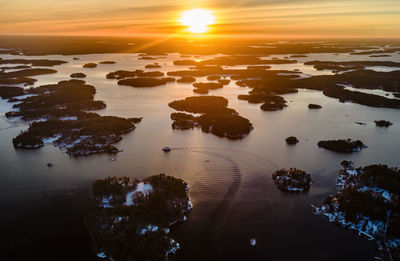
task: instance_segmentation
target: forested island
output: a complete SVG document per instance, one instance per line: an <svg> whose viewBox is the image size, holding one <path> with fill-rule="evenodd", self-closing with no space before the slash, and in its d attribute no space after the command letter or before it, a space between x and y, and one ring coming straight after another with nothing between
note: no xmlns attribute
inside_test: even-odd
<svg viewBox="0 0 400 261"><path fill-rule="evenodd" d="M337 193L326 198L321 207L314 207L315 214L323 215L329 218L329 221L348 229L357 231L359 235L376 240L383 257L386 260L398 260L400 255L400 169L388 167L387 165L372 165L356 168L353 167L353 163L348 161L342 161L343 168L339 172L336 182L338 189Z"/></svg>
<svg viewBox="0 0 400 261"><path fill-rule="evenodd" d="M219 83L215 82L210 82L202 83L204 82L200 82L198 83L193 83L193 85L195 88L193 91L193 92L201 94L208 94L209 90L213 90L223 88L223 85Z"/></svg>
<svg viewBox="0 0 400 261"><path fill-rule="evenodd" d="M290 145L294 145L300 142L299 141L297 138L298 137L292 136L290 136L285 139L286 143Z"/></svg>
<svg viewBox="0 0 400 261"><path fill-rule="evenodd" d="M290 168L289 170L285 169L281 169L276 171L272 174L272 178L279 189L284 192L303 192L309 190L312 183L311 175L305 172L305 171L294 168Z"/></svg>
<svg viewBox="0 0 400 261"><path fill-rule="evenodd" d="M81 80L69 80L67 81L61 81L56 84L46 85L26 90L19 87L6 87L0 88L0 94L4 97L8 97L10 102L16 102L13 106L16 110L5 113L7 118L13 118L18 117L24 120L33 121L29 126L28 130L21 133L12 140L14 147L20 149L36 149L42 146L46 143L51 143L73 156L82 156L91 154L104 152L109 153L116 153L120 151L112 145L122 139L122 134L127 133L135 129L135 124L137 121L135 118L129 119L111 116L101 116L87 110L96 110L106 108L105 102L93 100L96 92L95 88Z"/></svg>
<svg viewBox="0 0 400 261"><path fill-rule="evenodd" d="M379 127L385 127L387 128L391 126L392 124L393 126L393 123L389 121L383 120L377 120L379 121L375 121L376 126Z"/></svg>
<svg viewBox="0 0 400 261"><path fill-rule="evenodd" d="M256 56L243 56L239 57L225 56L199 62L192 60L178 60L173 63L179 65L193 66L189 70L171 71L167 74L171 76L192 77L205 77L228 76L232 80L236 80L236 85L243 87L248 87L252 89L249 93L249 96L256 96L253 98L247 98L255 103L264 103L260 108L269 111L279 110L285 108L285 103L281 101L277 101L276 94L282 94L295 93L300 89L320 90L325 95L329 97L339 99L340 102L351 102L373 107L400 108L400 100L360 91L349 90L344 87L351 86L354 88L376 90L382 89L388 92L392 92L395 97L400 91L400 70L384 72L379 72L368 69L369 66L399 66L400 63L381 61L333 62L326 61L318 62L307 62L304 64L314 65L326 69L334 69L341 72L331 75L316 75L309 77L299 77L299 71L272 70L260 67L260 65L250 65L245 69L232 69L222 68L223 65L262 64L267 64L273 61L280 64L280 60L261 60ZM319 105L310 104L310 109L318 109ZM206 93L207 91L201 89L195 92ZM242 94L238 99L247 99ZM281 60L283 61L291 63L291 60Z"/></svg>
<svg viewBox="0 0 400 261"><path fill-rule="evenodd" d="M362 149L367 147L362 141L358 140L352 141L354 140L348 139L340 139L338 140L329 140L319 141L318 143L318 147L321 147L331 151L347 153L356 152L360 151Z"/></svg>
<svg viewBox="0 0 400 261"><path fill-rule="evenodd" d="M124 261L133 260L167 260L169 256L174 254L181 246L169 236L170 227L177 222L186 221L186 215L193 207L188 195L189 187L187 183L180 179L162 174L141 179L126 177L109 177L94 181L92 185L93 193L99 208L86 216L86 226L92 238L94 250L98 257L103 259Z"/></svg>
<svg viewBox="0 0 400 261"><path fill-rule="evenodd" d="M96 68L97 66L97 64L95 63L87 63L82 66L84 68Z"/></svg>
<svg viewBox="0 0 400 261"><path fill-rule="evenodd" d="M179 129L183 130L196 127L200 127L203 132L214 134L221 137L227 137L233 139L240 139L245 137L253 128L249 120L240 116L236 111L228 107L228 100L222 97L216 96L195 96L191 97L188 97L183 100L179 100L169 103L170 107L176 110L190 113L201 114L200 116L195 116L185 113L172 113L170 118L174 121L172 125L172 129Z"/></svg>
<svg viewBox="0 0 400 261"><path fill-rule="evenodd" d="M138 88L154 87L159 86L165 85L169 82L175 82L175 78L171 77L163 77L165 73L158 71L150 71L146 72L142 70L129 71L123 70L119 70L107 74L106 77L108 79L115 79L119 80L117 85L125 85Z"/></svg>

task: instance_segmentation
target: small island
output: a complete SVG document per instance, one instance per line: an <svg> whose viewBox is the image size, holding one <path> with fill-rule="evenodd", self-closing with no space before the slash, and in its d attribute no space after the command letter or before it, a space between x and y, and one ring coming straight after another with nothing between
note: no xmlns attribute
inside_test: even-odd
<svg viewBox="0 0 400 261"><path fill-rule="evenodd" d="M111 72L106 75L106 78L109 79L117 79L119 80L128 78L139 77L163 77L164 75L165 74L159 71L150 71L146 72L142 70L129 71L123 70L119 70L117 71Z"/></svg>
<svg viewBox="0 0 400 261"><path fill-rule="evenodd" d="M72 78L86 78L87 77L86 74L82 73L73 73L69 76Z"/></svg>
<svg viewBox="0 0 400 261"><path fill-rule="evenodd" d="M223 88L223 85L219 83L213 82L209 82L205 83L199 82L201 83L193 83L194 88L195 86L194 92L197 93L202 94L206 94L210 91L208 90L213 90Z"/></svg>
<svg viewBox="0 0 400 261"><path fill-rule="evenodd" d="M124 85L139 88L143 88L160 86L165 85L169 82L174 82L175 78L170 77L158 78L153 78L149 77L147 78L143 77L139 77L137 78L131 78L120 80L118 81L118 85Z"/></svg>
<svg viewBox="0 0 400 261"><path fill-rule="evenodd" d="M323 107L321 105L315 104L309 104L308 107L310 109L320 109Z"/></svg>
<svg viewBox="0 0 400 261"><path fill-rule="evenodd" d="M87 63L82 66L84 68L93 68L97 67L97 64L95 63Z"/></svg>
<svg viewBox="0 0 400 261"><path fill-rule="evenodd" d="M292 145L294 145L300 142L299 141L297 138L298 137L292 136L289 137L285 139L287 140L285 140L287 144Z"/></svg>
<svg viewBox="0 0 400 261"><path fill-rule="evenodd" d="M172 225L186 220L186 215L193 207L188 195L189 185L181 179L161 174L141 179L130 177L109 177L94 181L92 185L93 193L99 208L89 214L86 218L86 225L93 242L93 249L99 258L111 260L166 260L180 249L179 243L172 239L169 234Z"/></svg>
<svg viewBox="0 0 400 261"><path fill-rule="evenodd" d="M319 141L318 143L318 147L321 147L332 151L346 153L357 152L361 150L363 148L367 148L367 147L362 141L358 140L354 141L350 139L341 139L339 140L333 140Z"/></svg>
<svg viewBox="0 0 400 261"><path fill-rule="evenodd" d="M220 79L216 81L219 81L217 82L223 85L227 85L231 82L230 81L229 79Z"/></svg>
<svg viewBox="0 0 400 261"><path fill-rule="evenodd" d="M311 175L305 172L305 171L294 168L290 168L289 170L283 169L277 170L274 174L273 172L272 178L280 190L284 192L301 192L308 191L312 183Z"/></svg>
<svg viewBox="0 0 400 261"><path fill-rule="evenodd" d="M392 124L393 126L393 123L389 121L383 120L377 120L379 121L375 121L376 126L379 127L385 127L387 128L391 126Z"/></svg>
<svg viewBox="0 0 400 261"><path fill-rule="evenodd" d="M342 161L343 168L339 172L336 182L338 189L337 193L326 198L320 207L314 207L314 213L328 217L329 221L345 228L357 231L360 236L364 236L377 242L380 251L385 260L397 260L400 256L400 185L400 170L396 168L392 168L385 165L371 165L363 167L354 168L352 162L348 161Z"/></svg>
<svg viewBox="0 0 400 261"><path fill-rule="evenodd" d="M184 77L182 77L178 79L177 80L178 83L192 83L196 81L196 78L188 76Z"/></svg>
<svg viewBox="0 0 400 261"><path fill-rule="evenodd" d="M114 64L117 62L113 61L103 61L99 62L99 64Z"/></svg>
<svg viewBox="0 0 400 261"><path fill-rule="evenodd" d="M161 68L161 65L157 63L153 63L155 64L149 64L144 67L147 69L152 69Z"/></svg>
<svg viewBox="0 0 400 261"><path fill-rule="evenodd" d="M137 59L140 60L157 60L157 57L147 56L141 56Z"/></svg>
<svg viewBox="0 0 400 261"><path fill-rule="evenodd" d="M261 110L266 111L273 111L282 110L286 107L287 107L285 99L281 100L282 99L276 100L272 98L271 100L264 102L265 103L260 106ZM274 96L277 97L281 97L279 96Z"/></svg>
<svg viewBox="0 0 400 261"><path fill-rule="evenodd" d="M274 111L281 110L287 107L287 103L285 99L284 98L280 96L261 93L252 93L248 95L238 95L238 99L241 100L246 100L250 103L255 103L255 104L259 103L263 103L260 108L265 111Z"/></svg>

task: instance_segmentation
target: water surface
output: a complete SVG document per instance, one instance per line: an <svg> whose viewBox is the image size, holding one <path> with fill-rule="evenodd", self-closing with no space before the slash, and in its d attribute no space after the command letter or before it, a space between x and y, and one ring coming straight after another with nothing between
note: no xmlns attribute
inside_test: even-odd
<svg viewBox="0 0 400 261"><path fill-rule="evenodd" d="M185 179L190 185L190 195L195 206L185 223L175 225L171 232L174 239L181 243L182 249L177 256L178 260L342 260L372 260L376 253L374 244L332 224L325 218L313 215L310 204L320 204L330 194L336 192L335 179L342 159L352 160L357 166L378 163L399 166L400 136L400 119L398 109L373 108L351 103L341 103L337 100L326 97L319 91L301 90L296 94L284 95L289 107L277 112L264 112L257 105L236 99L238 94L246 94L250 89L236 86L233 81L222 89L210 91L210 95L225 96L229 101L229 105L253 123L254 129L245 139L234 141L204 133L197 129L185 131L173 130L171 126L169 102L194 95L191 84L173 83L153 88L135 88L117 85L116 80L109 80L104 77L110 71L143 69L146 64L158 62L163 72L188 68L171 64L180 54L172 54L156 61L137 60L138 54L104 54L99 55L77 55L81 60L73 60L71 56L48 56L44 58L67 60L67 64L56 66L57 74L39 76L35 86L67 80L71 73L82 72L89 76L84 80L96 87L96 99L104 100L108 108L97 112L103 115L113 115L125 117L144 117L136 130L126 135L116 146L124 151L114 156L116 161L109 161L110 155L94 155L74 159L50 144L36 151L15 150L11 141L19 132L27 129L29 123L5 119L4 113L11 109L11 104L0 99L0 227L2 260L20 260L34 257L43 260L96 259L90 250L90 238L84 227L84 216L95 207L91 194L90 184L94 179L109 176L144 177L160 173L164 173ZM282 193L272 184L271 173L281 167L297 167L311 173L314 182L309 192L300 195ZM385 58L370 58L345 54L311 54L306 58L297 58L298 64L272 65L273 69L298 69L307 75L330 74L330 71L316 71L312 66L304 66L302 62L314 60L346 61L351 60L385 60ZM360 139L369 147L355 154L338 154L318 148L316 143L322 139L335 139L340 138ZM94 69L82 68L83 63L114 60L117 64L101 65ZM374 121L383 119L395 123L389 128L376 128ZM293 134L301 141L295 146L287 146L284 139ZM308 110L309 102L323 105L322 110ZM171 146L173 150L166 154L161 151L162 146ZM255 247L248 246L250 238L258 239ZM48 168L46 162L53 162L56 167ZM367 125L359 125L354 122L363 122ZM202 60L214 56L202 56ZM13 57L5 54L2 58Z"/></svg>

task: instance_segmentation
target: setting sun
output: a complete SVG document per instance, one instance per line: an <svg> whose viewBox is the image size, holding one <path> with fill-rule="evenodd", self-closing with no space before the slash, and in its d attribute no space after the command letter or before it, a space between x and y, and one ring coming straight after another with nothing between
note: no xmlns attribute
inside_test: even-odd
<svg viewBox="0 0 400 261"><path fill-rule="evenodd" d="M209 28L208 26L214 24L215 22L215 17L210 10L202 9L193 9L184 12L180 20L181 24L188 27L188 31L192 33L203 33L207 32Z"/></svg>

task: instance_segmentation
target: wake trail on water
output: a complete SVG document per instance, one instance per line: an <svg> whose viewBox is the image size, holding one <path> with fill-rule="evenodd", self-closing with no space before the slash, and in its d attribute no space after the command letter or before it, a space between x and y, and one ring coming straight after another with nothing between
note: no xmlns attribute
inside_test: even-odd
<svg viewBox="0 0 400 261"><path fill-rule="evenodd" d="M221 256L219 244L220 230L231 217L231 213L234 208L235 203L243 198L239 195L242 190L245 195L249 190L253 191L262 185L264 192L272 189L270 174L279 167L276 164L269 160L254 154L238 150L234 150L222 148L199 148L185 147L183 148L172 148L172 153L191 153L204 155L219 159L218 163L209 168L205 174L199 175L195 174L201 184L209 184L213 182L217 183L220 182L218 178L221 175L228 175L230 181L229 185L225 183L215 184L222 190L226 190L222 197L218 198L218 202L209 216L207 223L204 227L203 233L208 239L205 241L212 245L213 250ZM204 190L210 189L204 185Z"/></svg>

